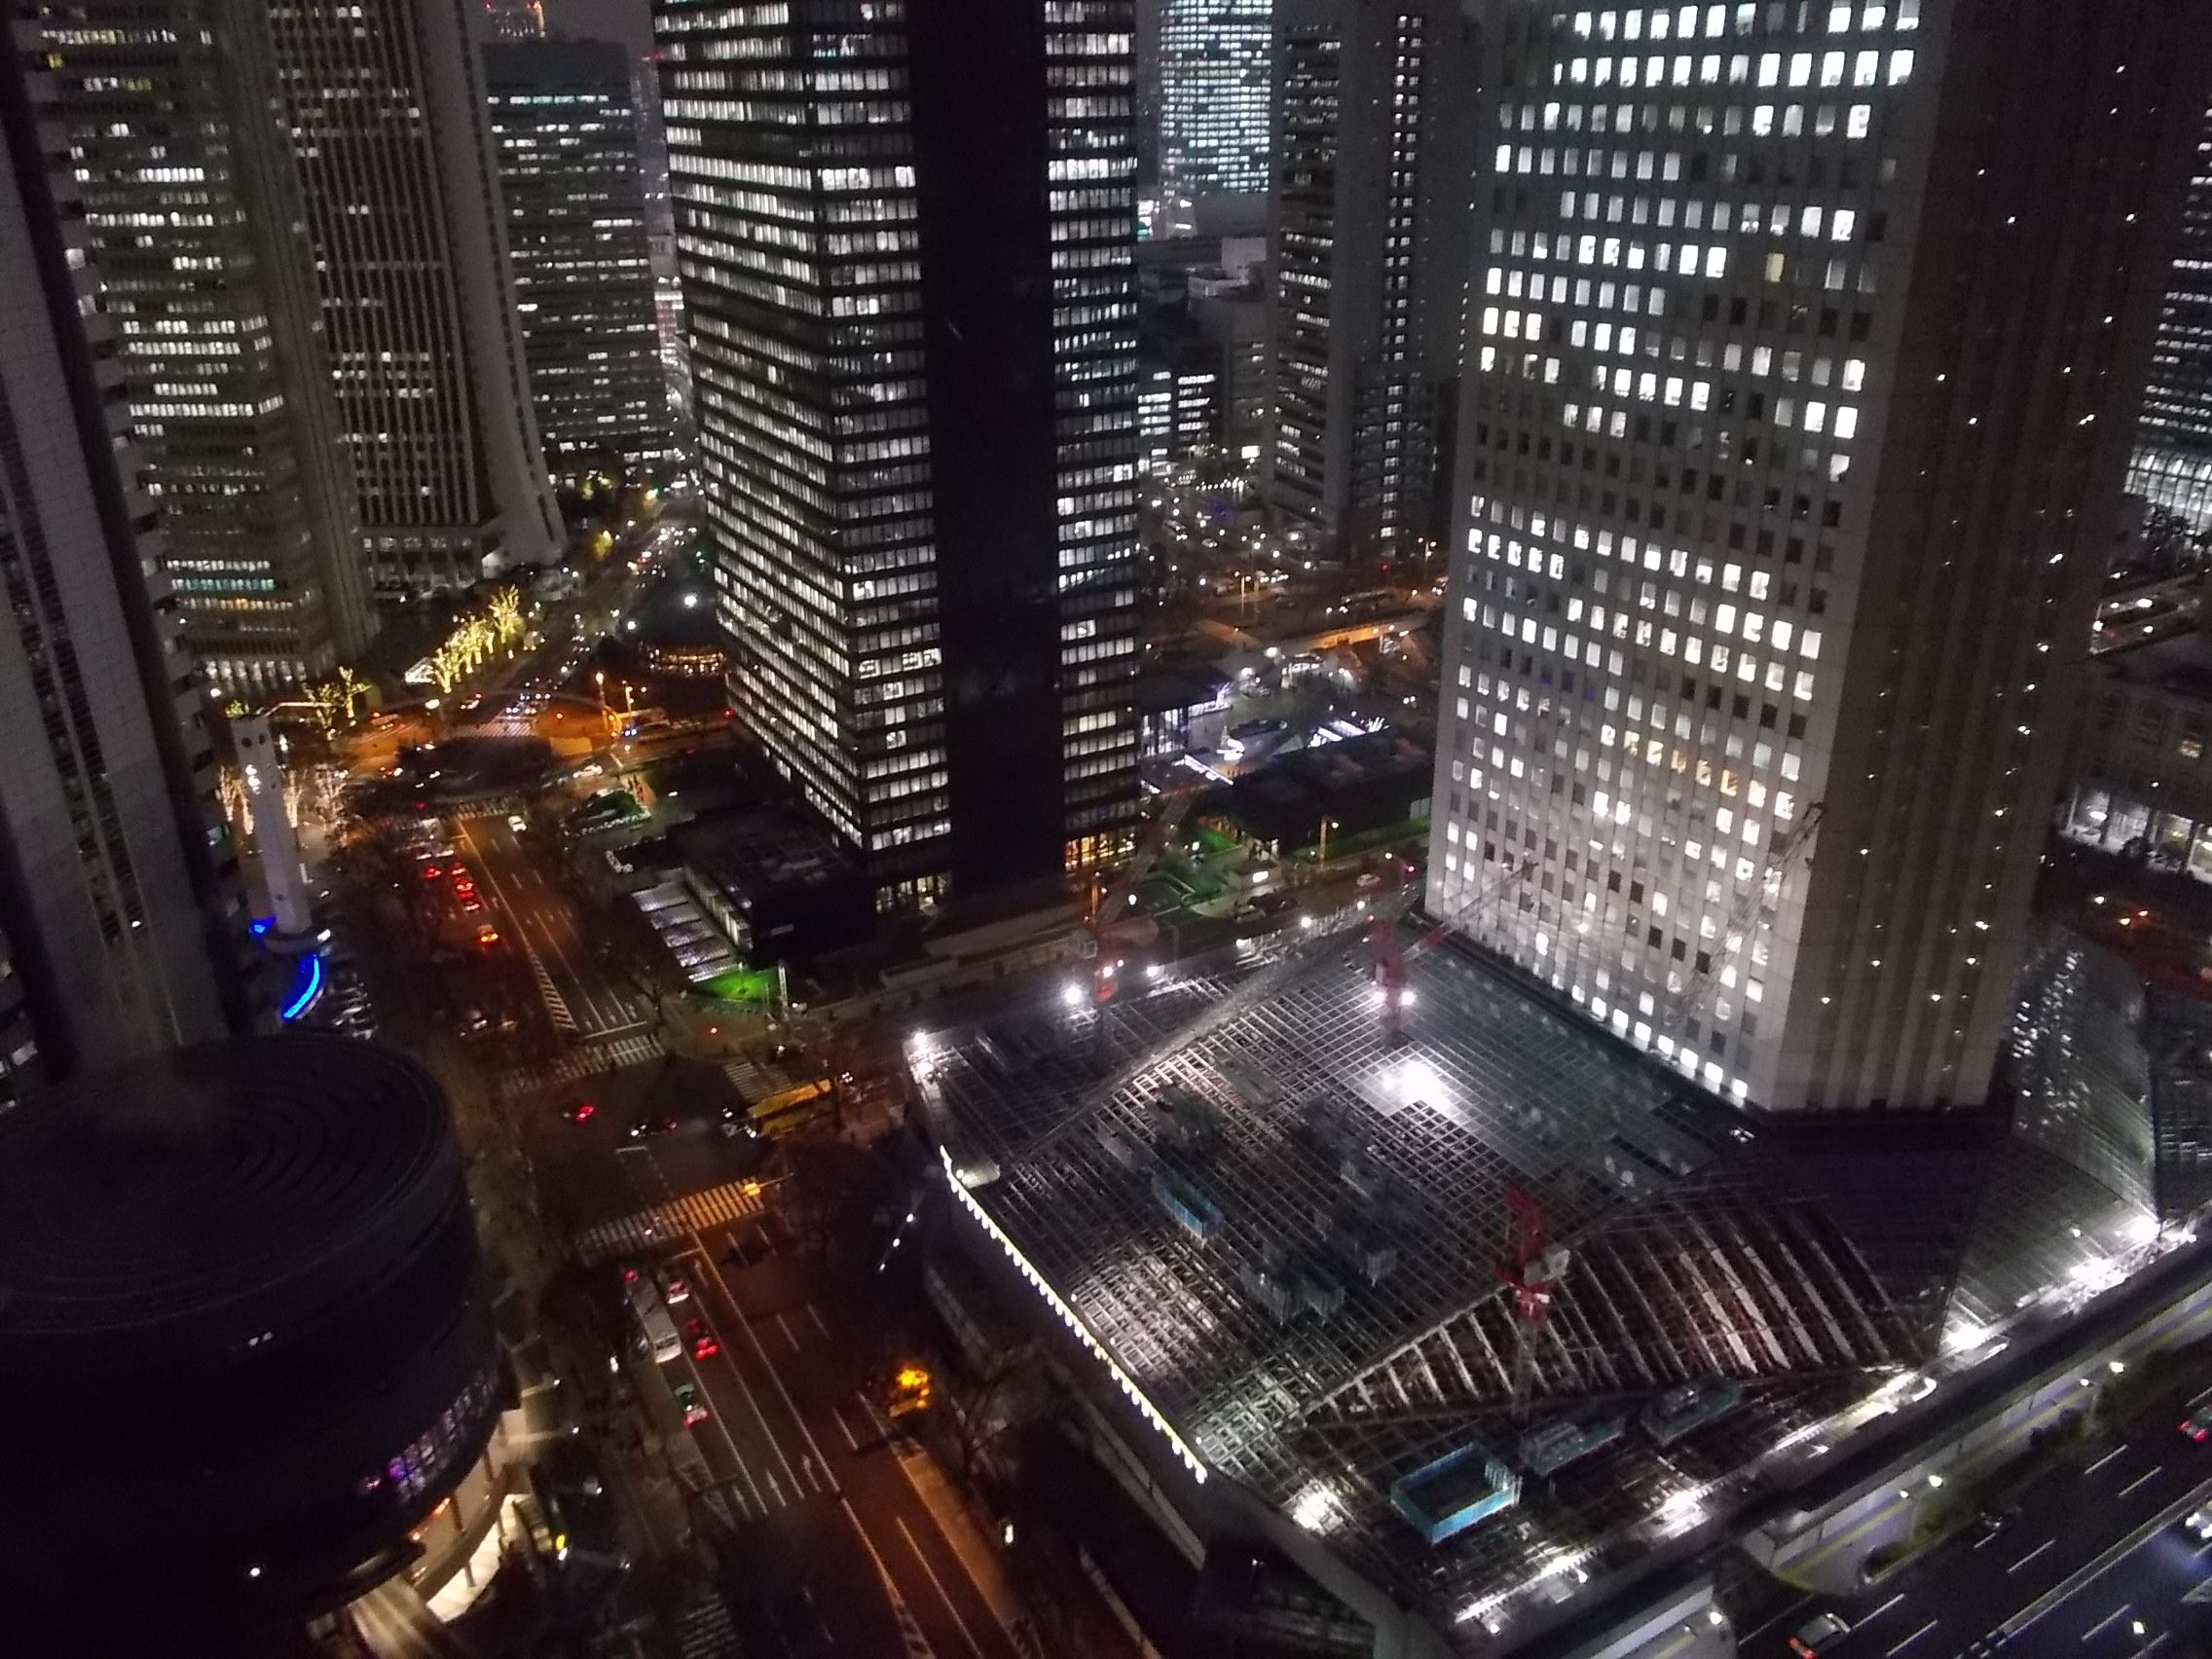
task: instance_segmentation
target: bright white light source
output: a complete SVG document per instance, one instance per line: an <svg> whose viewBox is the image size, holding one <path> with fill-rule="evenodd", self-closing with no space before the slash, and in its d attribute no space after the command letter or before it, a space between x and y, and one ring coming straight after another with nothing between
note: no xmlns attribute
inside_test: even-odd
<svg viewBox="0 0 2212 1659"><path fill-rule="evenodd" d="M1072 981L1064 985L1061 993L1063 1004L1070 1009L1079 1009L1084 1001L1084 994L1081 986Z"/></svg>
<svg viewBox="0 0 2212 1659"><path fill-rule="evenodd" d="M1323 1485L1316 1483L1307 1487L1293 1502L1290 1512L1292 1521L1302 1529L1313 1532L1325 1532L1338 1512L1334 1498Z"/></svg>

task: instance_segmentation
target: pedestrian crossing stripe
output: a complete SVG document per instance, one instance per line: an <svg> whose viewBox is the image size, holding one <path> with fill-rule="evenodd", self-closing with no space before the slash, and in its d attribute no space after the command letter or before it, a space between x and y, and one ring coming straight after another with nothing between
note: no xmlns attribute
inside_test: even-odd
<svg viewBox="0 0 2212 1659"><path fill-rule="evenodd" d="M573 1032L577 1029L575 1019L534 945L525 938L522 942L536 987L556 1028Z"/></svg>
<svg viewBox="0 0 2212 1659"><path fill-rule="evenodd" d="M571 1251L582 1266L593 1266L624 1254L654 1252L693 1232L731 1225L760 1213L764 1207L757 1182L733 1181L584 1229L571 1240Z"/></svg>
<svg viewBox="0 0 2212 1659"><path fill-rule="evenodd" d="M645 1063L660 1057L663 1051L658 1036L647 1033L589 1044L574 1049L546 1066L529 1068L506 1075L499 1083L501 1094L510 1097L548 1088L612 1069Z"/></svg>
<svg viewBox="0 0 2212 1659"><path fill-rule="evenodd" d="M741 1057L724 1063L721 1069L727 1079L743 1100L750 1106L775 1091L771 1080L756 1065L748 1059Z"/></svg>
<svg viewBox="0 0 2212 1659"><path fill-rule="evenodd" d="M904 1659L935 1659L935 1652L910 1609L903 1600L895 1600L894 1608L902 1641Z"/></svg>

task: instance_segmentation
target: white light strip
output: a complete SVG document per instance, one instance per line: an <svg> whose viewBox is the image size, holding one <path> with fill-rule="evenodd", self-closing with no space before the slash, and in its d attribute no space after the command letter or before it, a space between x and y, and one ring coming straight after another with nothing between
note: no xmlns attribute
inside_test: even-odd
<svg viewBox="0 0 2212 1659"><path fill-rule="evenodd" d="M1062 1299L957 1176L948 1153L940 1147L940 1156L951 1190L1006 1252L1065 1323L1107 1368L1119 1384L1152 1426L1164 1436L1194 1478L1202 1483L1209 1473L1201 1460L1069 1304Z"/></svg>

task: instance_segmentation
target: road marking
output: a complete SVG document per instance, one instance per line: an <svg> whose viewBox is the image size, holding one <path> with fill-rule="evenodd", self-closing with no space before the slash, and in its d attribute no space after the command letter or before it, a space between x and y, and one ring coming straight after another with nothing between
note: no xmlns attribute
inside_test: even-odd
<svg viewBox="0 0 2212 1659"><path fill-rule="evenodd" d="M923 1554L902 1516L896 1522L899 1530L963 1637L977 1659L987 1659L984 1650L951 1600L941 1581Z"/></svg>
<svg viewBox="0 0 2212 1659"><path fill-rule="evenodd" d="M2055 1537L2045 1541L2007 1567L2008 1574L2013 1573L2055 1545Z"/></svg>
<svg viewBox="0 0 2212 1659"><path fill-rule="evenodd" d="M913 1617L873 1542L849 1501L840 1495L840 1506L867 1553L878 1574L880 1586L892 1609L899 1627L906 1659L934 1659L934 1652Z"/></svg>
<svg viewBox="0 0 2212 1659"><path fill-rule="evenodd" d="M2108 1463L2121 1455L2127 1448L2124 1443L2115 1447L2085 1467L2083 1473L2094 1473Z"/></svg>
<svg viewBox="0 0 2212 1659"><path fill-rule="evenodd" d="M843 1418L838 1405L832 1402L830 1408L831 1415L847 1441L850 1449L857 1456L861 1450L860 1443Z"/></svg>
<svg viewBox="0 0 2212 1659"><path fill-rule="evenodd" d="M752 1489L755 1500L759 1504L764 1517L768 1512L768 1505L746 1460L738 1449L734 1437L719 1412L716 1412L711 1417L731 1458ZM690 1370L694 1383L711 1399L712 1393L697 1362L686 1356L685 1363ZM741 1493L738 1497L740 1512L745 1508Z"/></svg>
<svg viewBox="0 0 2212 1659"><path fill-rule="evenodd" d="M2154 1467L2119 1491L2116 1496L2124 1497L2161 1472L2162 1464Z"/></svg>
<svg viewBox="0 0 2212 1659"><path fill-rule="evenodd" d="M1935 1629L1938 1621L1932 1619L1917 1630L1885 1651L1885 1659L1899 1652Z"/></svg>
<svg viewBox="0 0 2212 1659"><path fill-rule="evenodd" d="M826 1341L833 1341L830 1333L817 1309L810 1303L805 1305L807 1312Z"/></svg>
<svg viewBox="0 0 2212 1659"><path fill-rule="evenodd" d="M2085 1644L2129 1612L2129 1604L2123 1604L2084 1634L2081 1640Z"/></svg>
<svg viewBox="0 0 2212 1659"><path fill-rule="evenodd" d="M778 1311L775 1317L778 1324L794 1354L799 1351L799 1345L793 1333L782 1312Z"/></svg>
<svg viewBox="0 0 2212 1659"><path fill-rule="evenodd" d="M1880 1617L1900 1603L1904 1598L1904 1593L1900 1591L1864 1617L1860 1622L1862 1627Z"/></svg>
<svg viewBox="0 0 2212 1659"><path fill-rule="evenodd" d="M693 1239L701 1259L728 1303L738 1315L738 1322L768 1373L791 1417L811 1450L817 1462L827 1468L828 1462L803 1417L797 1411L781 1377L756 1336L742 1305L730 1290L717 1264L694 1233ZM776 1448L788 1470L792 1466L779 1442ZM830 1490L837 1490L833 1481Z"/></svg>

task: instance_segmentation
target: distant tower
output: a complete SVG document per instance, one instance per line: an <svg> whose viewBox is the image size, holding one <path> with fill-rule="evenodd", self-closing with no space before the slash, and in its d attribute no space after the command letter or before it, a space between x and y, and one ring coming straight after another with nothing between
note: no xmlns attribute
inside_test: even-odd
<svg viewBox="0 0 2212 1659"><path fill-rule="evenodd" d="M274 0L268 11L314 248L342 417L351 451L366 550L377 588L404 593L469 584L496 568L548 561L562 545L562 532L532 411L478 55L452 0L362 0L343 8L319 0Z"/></svg>
<svg viewBox="0 0 2212 1659"><path fill-rule="evenodd" d="M481 0L474 30L481 40L504 42L526 42L543 39L546 33L542 6L538 0Z"/></svg>
<svg viewBox="0 0 2212 1659"><path fill-rule="evenodd" d="M51 0L39 12L56 94L53 108L66 131L109 316L114 323L148 486L155 493L186 643L201 668L227 694L265 699L354 660L376 629L361 560L353 483L332 395L331 370L288 139L276 114L265 8L244 0L178 0L155 10L136 0Z"/></svg>
<svg viewBox="0 0 2212 1659"><path fill-rule="evenodd" d="M2167 281L2128 484L2130 490L2189 519L2197 530L2212 529L2212 114L2207 115L2194 153L2181 218L2181 237Z"/></svg>
<svg viewBox="0 0 2212 1659"><path fill-rule="evenodd" d="M1263 195L1269 188L1269 162L1272 0L1155 0L1159 112L1159 169L1162 191L1191 198L1224 195Z"/></svg>
<svg viewBox="0 0 2212 1659"><path fill-rule="evenodd" d="M498 150L501 193L535 412L550 464L563 479L597 470L661 469L674 459L669 387L661 356L632 68L626 51L612 42L536 40L483 48L491 121Z"/></svg>

